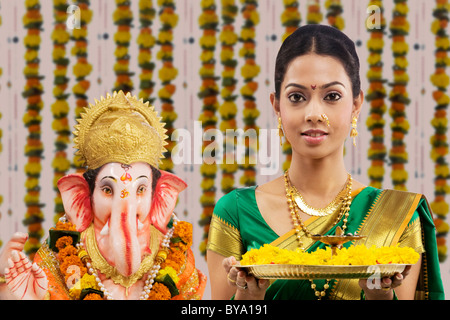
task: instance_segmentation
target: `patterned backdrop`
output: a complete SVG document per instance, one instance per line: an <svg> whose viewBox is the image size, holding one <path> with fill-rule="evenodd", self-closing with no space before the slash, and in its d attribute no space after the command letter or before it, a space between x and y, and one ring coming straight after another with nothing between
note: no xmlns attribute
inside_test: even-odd
<svg viewBox="0 0 450 320"><path fill-rule="evenodd" d="M366 100L358 125L359 135L356 148L347 140L344 157L348 170L355 178L368 185L425 193L434 212L444 285L450 294L450 264L447 255L449 197L448 137L449 73L449 0L156 0L0 0L0 247L17 231L28 232L30 236L25 249L31 258L56 220L64 211L55 183L64 174L83 170L74 154L71 132L77 116L84 107L114 90L123 90L153 103L167 124L170 141L167 156L161 168L175 173L188 182L189 188L181 194L175 212L194 226L194 250L199 269L208 273L204 255L210 219L216 199L237 187L264 183L289 167L290 145L279 147L276 132L277 123L268 96L273 89L273 74L276 54L284 38L300 25L316 23L329 24L344 31L355 41L362 65L361 74ZM244 143L243 136L250 132L258 133L259 147L251 139ZM236 140L224 134L227 129L242 133ZM235 156L243 160L230 163L224 159ZM209 287L204 296L209 299Z"/></svg>

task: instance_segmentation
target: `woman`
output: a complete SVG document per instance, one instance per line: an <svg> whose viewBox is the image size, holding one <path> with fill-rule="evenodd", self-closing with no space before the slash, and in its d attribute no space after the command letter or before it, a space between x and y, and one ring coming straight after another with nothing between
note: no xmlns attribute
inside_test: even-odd
<svg viewBox="0 0 450 320"><path fill-rule="evenodd" d="M353 42L341 32L334 28L321 25L307 25L298 29L285 40L278 54L275 69L275 92L271 94L270 99L279 121L279 128L292 146L292 159L290 169L282 176L260 186L236 190L222 197L215 208L210 228L207 256L213 299L373 299L382 300L422 298L431 299L444 299L439 269L433 222L426 199L421 195L389 190L379 190L352 179L345 168L343 156L344 143L349 135L355 140L357 133L357 122L364 99L360 86L359 61ZM308 235L315 234L334 234L338 225L347 233L357 233L368 237L355 244L384 246L396 245L413 247L422 256L418 263L389 278L384 278L377 284L369 280L277 280L271 283L267 280L256 279L234 266L245 252L267 243L284 248L294 249L299 246L310 252L325 247L323 243L313 241Z"/></svg>

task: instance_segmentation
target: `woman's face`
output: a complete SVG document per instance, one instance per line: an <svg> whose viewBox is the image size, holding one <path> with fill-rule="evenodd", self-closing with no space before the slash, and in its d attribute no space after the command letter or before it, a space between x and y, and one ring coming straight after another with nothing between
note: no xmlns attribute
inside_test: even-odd
<svg viewBox="0 0 450 320"><path fill-rule="evenodd" d="M278 116L281 116L284 134L295 152L309 158L320 159L338 151L342 156L344 140L349 136L352 118L359 115L360 109L363 99L363 92L354 100L351 82L343 66L338 59L328 56L321 56L313 53L297 57L292 61L288 67L280 88L280 100L276 100L272 93L271 97L272 103ZM329 128L323 117L323 113L327 116L330 124Z"/></svg>

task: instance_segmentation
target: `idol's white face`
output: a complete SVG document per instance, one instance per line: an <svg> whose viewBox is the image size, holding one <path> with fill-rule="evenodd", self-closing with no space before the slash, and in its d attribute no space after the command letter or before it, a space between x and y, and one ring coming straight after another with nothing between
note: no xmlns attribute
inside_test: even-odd
<svg viewBox="0 0 450 320"><path fill-rule="evenodd" d="M338 152L342 155L344 142L349 136L352 118L359 115L363 97L362 93L355 100L352 90L352 84L341 62L333 57L319 55L312 53L295 58L289 65L280 88L280 97L278 101L271 97L276 112L281 116L284 133L292 147L293 151L304 157L315 159L319 159ZM327 122L322 115L326 115L330 125L327 127Z"/></svg>

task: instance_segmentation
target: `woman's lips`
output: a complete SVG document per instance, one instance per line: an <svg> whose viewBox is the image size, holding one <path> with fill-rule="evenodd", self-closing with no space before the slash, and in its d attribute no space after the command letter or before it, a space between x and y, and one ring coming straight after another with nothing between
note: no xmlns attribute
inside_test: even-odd
<svg viewBox="0 0 450 320"><path fill-rule="evenodd" d="M303 132L301 135L304 140L307 144L314 145L320 144L321 143L325 140L327 139L328 133L325 132L320 130L310 130Z"/></svg>

